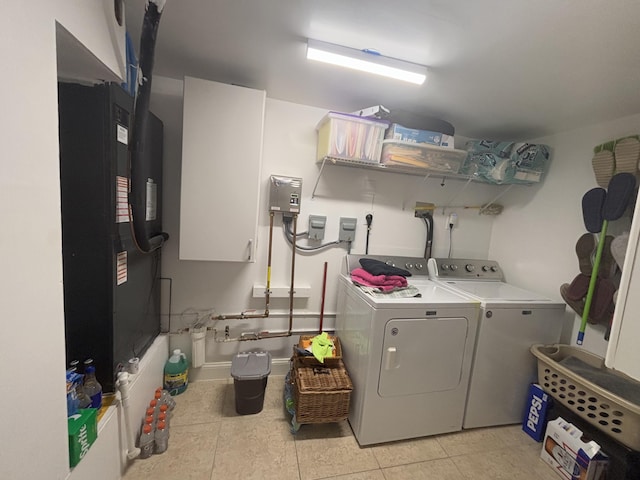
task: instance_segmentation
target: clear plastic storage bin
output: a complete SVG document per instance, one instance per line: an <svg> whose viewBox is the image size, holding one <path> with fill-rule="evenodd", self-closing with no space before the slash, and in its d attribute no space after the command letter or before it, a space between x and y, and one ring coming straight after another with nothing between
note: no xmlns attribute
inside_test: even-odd
<svg viewBox="0 0 640 480"><path fill-rule="evenodd" d="M381 163L390 166L404 167L432 171L451 173L458 173L460 167L466 156L466 152L433 145L410 142L405 142L393 140L383 140Z"/></svg>
<svg viewBox="0 0 640 480"><path fill-rule="evenodd" d="M318 163L327 157L371 163L379 163L383 139L385 131L388 126L388 122L335 112L329 112L318 124L317 129L318 133L317 156Z"/></svg>

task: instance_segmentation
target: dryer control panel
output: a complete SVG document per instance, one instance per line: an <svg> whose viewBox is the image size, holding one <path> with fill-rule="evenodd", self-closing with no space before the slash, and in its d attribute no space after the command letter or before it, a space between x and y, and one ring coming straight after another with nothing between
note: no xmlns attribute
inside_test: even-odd
<svg viewBox="0 0 640 480"><path fill-rule="evenodd" d="M492 260L464 259L440 258L430 258L427 263L429 276L430 278L439 279L476 280L499 281L503 282L505 281L503 272L497 262Z"/></svg>
<svg viewBox="0 0 640 480"><path fill-rule="evenodd" d="M359 262L360 259L365 258L377 260L385 263L388 265L403 269L407 271L413 276L428 276L427 263L427 259L420 257L391 256L389 255L371 255L349 254L345 256L345 261L343 264L342 273L347 274L352 271L352 270L361 266Z"/></svg>

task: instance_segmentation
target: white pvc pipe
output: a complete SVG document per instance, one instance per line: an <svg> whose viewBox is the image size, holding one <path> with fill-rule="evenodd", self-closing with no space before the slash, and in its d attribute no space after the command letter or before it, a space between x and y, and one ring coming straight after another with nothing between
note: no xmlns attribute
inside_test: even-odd
<svg viewBox="0 0 640 480"><path fill-rule="evenodd" d="M125 428L127 440L127 457L131 460L137 458L140 453L140 449L135 446L135 438L131 426L129 414L129 374L126 372L119 372L116 383L121 395L121 401L123 409L123 415L125 424Z"/></svg>

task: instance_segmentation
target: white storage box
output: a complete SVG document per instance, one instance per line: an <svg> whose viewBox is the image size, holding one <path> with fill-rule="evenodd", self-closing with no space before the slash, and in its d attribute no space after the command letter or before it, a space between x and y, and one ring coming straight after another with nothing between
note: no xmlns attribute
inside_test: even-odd
<svg viewBox="0 0 640 480"><path fill-rule="evenodd" d="M441 146L441 143L443 134L438 132L408 128L393 122L386 131L385 138L388 139L412 143L427 144Z"/></svg>
<svg viewBox="0 0 640 480"><path fill-rule="evenodd" d="M600 446L594 441L586 442L582 440L582 432L572 424L565 421L562 417L558 418L548 423L541 453L541 458L553 468L560 477L569 480L598 480L605 477L609 459L601 452Z"/></svg>
<svg viewBox="0 0 640 480"><path fill-rule="evenodd" d="M337 159L360 161L370 163L379 163L384 134L389 122L334 112L329 112L319 123L317 127L318 134L317 161L321 161L326 157L339 158Z"/></svg>

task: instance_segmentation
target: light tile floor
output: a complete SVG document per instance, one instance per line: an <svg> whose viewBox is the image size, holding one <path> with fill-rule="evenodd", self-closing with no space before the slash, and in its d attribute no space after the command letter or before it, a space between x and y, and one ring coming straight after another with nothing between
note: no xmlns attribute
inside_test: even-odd
<svg viewBox="0 0 640 480"><path fill-rule="evenodd" d="M348 480L457 480L464 479L557 480L556 473L539 458L541 446L521 431L520 425L473 430L365 447L359 447L347 421L329 424L305 425L294 435L290 430L290 416L283 407L284 376L270 375L262 412L254 415L238 415L235 410L235 396L233 379L191 383L185 393L176 397L177 407L171 420L169 447L165 453L132 462L124 476L124 480L171 480L175 479L210 480L254 479L309 480L323 479Z"/></svg>

